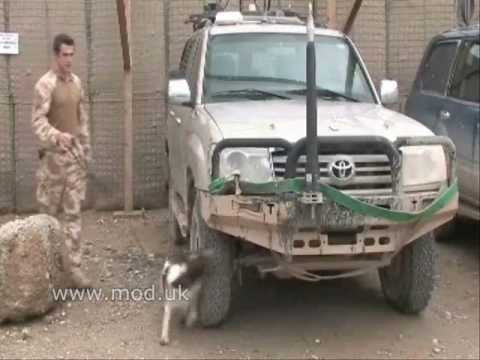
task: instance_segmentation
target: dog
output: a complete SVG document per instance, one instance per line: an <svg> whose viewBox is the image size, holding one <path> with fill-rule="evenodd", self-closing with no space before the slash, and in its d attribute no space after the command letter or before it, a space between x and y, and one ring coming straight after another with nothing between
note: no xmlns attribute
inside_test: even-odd
<svg viewBox="0 0 480 360"><path fill-rule="evenodd" d="M164 264L161 275L161 286L164 296L164 310L162 327L160 345L166 345L170 343L170 332L172 313L176 310L181 311L183 322L187 328L191 328L197 323L199 314L199 302L202 286L202 282L206 269L208 260L211 254L206 250L201 252L194 252L175 254L167 258ZM185 298L180 299L178 295L185 294Z"/></svg>

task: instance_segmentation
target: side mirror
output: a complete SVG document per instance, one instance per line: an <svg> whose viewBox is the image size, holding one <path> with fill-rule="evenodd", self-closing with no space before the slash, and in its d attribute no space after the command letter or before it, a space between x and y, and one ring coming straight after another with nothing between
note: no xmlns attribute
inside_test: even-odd
<svg viewBox="0 0 480 360"><path fill-rule="evenodd" d="M381 81L380 92L381 100L384 105L389 105L398 104L399 102L399 92L398 85L397 81L393 80L383 80Z"/></svg>
<svg viewBox="0 0 480 360"><path fill-rule="evenodd" d="M191 104L191 94L189 86L187 81L183 78L179 79L173 79L169 80L168 100L170 104L182 105Z"/></svg>

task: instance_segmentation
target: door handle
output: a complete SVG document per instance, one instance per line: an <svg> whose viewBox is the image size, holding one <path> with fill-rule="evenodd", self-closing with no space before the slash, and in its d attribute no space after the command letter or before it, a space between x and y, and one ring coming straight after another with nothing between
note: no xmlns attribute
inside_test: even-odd
<svg viewBox="0 0 480 360"><path fill-rule="evenodd" d="M445 110L441 110L439 116L440 114L440 120L444 121L448 121L451 117L451 116L450 112Z"/></svg>

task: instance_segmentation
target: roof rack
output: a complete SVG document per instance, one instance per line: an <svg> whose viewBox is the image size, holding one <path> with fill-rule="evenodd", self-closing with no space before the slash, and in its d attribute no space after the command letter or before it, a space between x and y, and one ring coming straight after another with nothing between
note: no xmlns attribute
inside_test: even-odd
<svg viewBox="0 0 480 360"><path fill-rule="evenodd" d="M188 19L184 22L185 24L192 23L193 25L193 31L197 31L197 30L202 28L207 25L210 24L214 23L215 21L216 16L219 11L220 10L215 7L205 6L204 11L202 14L193 14L189 15Z"/></svg>
<svg viewBox="0 0 480 360"><path fill-rule="evenodd" d="M234 12L243 15L243 23L262 23L288 25L305 25L307 18L307 16L288 9L273 9L275 10L259 11L250 11ZM203 14L192 14L184 23L193 23L193 31L196 31L206 26L216 24L217 14L224 12L224 8L210 5L209 7L205 6ZM316 22L314 26L325 28L327 27L325 23ZM227 23L219 22L218 25L224 25Z"/></svg>

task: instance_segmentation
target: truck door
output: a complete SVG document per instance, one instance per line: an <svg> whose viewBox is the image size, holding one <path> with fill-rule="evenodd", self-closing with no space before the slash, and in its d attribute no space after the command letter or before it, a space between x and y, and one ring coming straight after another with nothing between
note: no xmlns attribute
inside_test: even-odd
<svg viewBox="0 0 480 360"><path fill-rule="evenodd" d="M186 167L185 160L185 154L186 150L182 139L184 131L183 130L185 119L189 117L193 111L192 102L192 89L188 80L188 66L191 62L193 57L195 42L195 38L193 37L186 42L182 55L178 71L175 72L175 78L182 81L177 83L176 86L185 87L188 91L183 91L180 89L173 89L177 92L182 94L186 92L190 93L189 97L179 96L181 97L169 97L169 102L167 124L169 155L170 172L171 182L177 195L183 194L185 185L185 171Z"/></svg>
<svg viewBox="0 0 480 360"><path fill-rule="evenodd" d="M463 202L478 209L480 204L479 195L479 169L478 146L480 110L480 45L478 39L473 38L464 40L459 51L453 78L450 84L446 101L440 110L439 125L445 128L448 135L454 142L457 148L458 170L460 190L460 195Z"/></svg>
<svg viewBox="0 0 480 360"><path fill-rule="evenodd" d="M441 116L447 93L447 87L450 79L451 73L456 57L459 44L459 40L440 40L442 41L433 42L429 47L419 69L418 75L410 95L407 101L405 111L407 115L422 123L436 133L436 127L438 120Z"/></svg>

